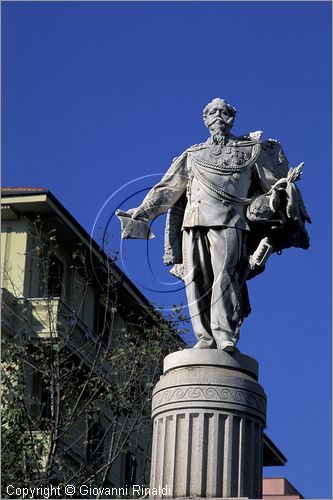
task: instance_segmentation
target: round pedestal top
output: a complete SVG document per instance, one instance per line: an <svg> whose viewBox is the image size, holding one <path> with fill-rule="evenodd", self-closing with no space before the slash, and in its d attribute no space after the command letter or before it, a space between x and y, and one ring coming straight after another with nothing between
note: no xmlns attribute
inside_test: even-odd
<svg viewBox="0 0 333 500"><path fill-rule="evenodd" d="M242 371L249 374L257 380L258 378L258 362L252 357L242 354L239 352L229 353L222 350L212 349L193 349L189 348L181 351L177 351L166 356L164 360L163 374L165 374L169 371L177 368L193 366L217 366Z"/></svg>

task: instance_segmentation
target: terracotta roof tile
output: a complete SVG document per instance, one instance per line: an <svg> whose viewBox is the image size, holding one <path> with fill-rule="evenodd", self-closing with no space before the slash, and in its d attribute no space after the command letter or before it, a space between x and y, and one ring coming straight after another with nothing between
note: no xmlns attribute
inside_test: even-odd
<svg viewBox="0 0 333 500"><path fill-rule="evenodd" d="M47 192L48 190L47 188L39 187L2 187L1 190L1 192Z"/></svg>

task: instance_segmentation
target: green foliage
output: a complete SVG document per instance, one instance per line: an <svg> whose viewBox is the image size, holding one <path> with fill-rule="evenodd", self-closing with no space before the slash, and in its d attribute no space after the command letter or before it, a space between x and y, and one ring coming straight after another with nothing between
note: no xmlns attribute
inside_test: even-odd
<svg viewBox="0 0 333 500"><path fill-rule="evenodd" d="M33 432L33 424L27 411L25 393L25 380L22 363L23 356L25 355L25 349L14 344L5 347L2 357L1 379L2 383L2 433L1 437L2 451L2 484L12 484L19 481L22 486L26 486L39 479L41 475L42 463L41 458L45 452L45 442L39 438L37 434Z"/></svg>

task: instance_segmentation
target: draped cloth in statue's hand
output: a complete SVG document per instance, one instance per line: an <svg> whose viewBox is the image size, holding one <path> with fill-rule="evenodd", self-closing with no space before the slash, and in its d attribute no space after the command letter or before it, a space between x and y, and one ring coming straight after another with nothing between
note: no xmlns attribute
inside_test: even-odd
<svg viewBox="0 0 333 500"><path fill-rule="evenodd" d="M155 237L155 236L150 230L149 224L147 219L139 218L133 219L129 212L123 211L118 209L115 213L119 219L121 223L122 239L151 239Z"/></svg>

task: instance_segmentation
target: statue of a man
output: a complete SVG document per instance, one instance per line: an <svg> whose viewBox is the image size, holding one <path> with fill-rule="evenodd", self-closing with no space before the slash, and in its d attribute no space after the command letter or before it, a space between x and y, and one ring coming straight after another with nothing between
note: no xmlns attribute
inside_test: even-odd
<svg viewBox="0 0 333 500"><path fill-rule="evenodd" d="M174 160L166 174L149 192L140 207L127 211L132 219L152 221L156 216L168 211L166 231L166 254L164 258L166 264L176 264L174 274L182 275L185 282L189 311L195 335L198 340L194 348L199 349L211 348L233 351L239 338L240 324L250 311L246 284L246 280L262 271L269 254L291 246L306 248L310 245L304 225L305 221L311 222L307 214L299 191L294 183L300 176L302 165L288 171L288 161L279 143L275 140L260 141L261 131L238 137L230 133L237 110L221 98L216 98L206 106L203 113L204 121L210 132L210 138L205 142L191 147Z"/></svg>

